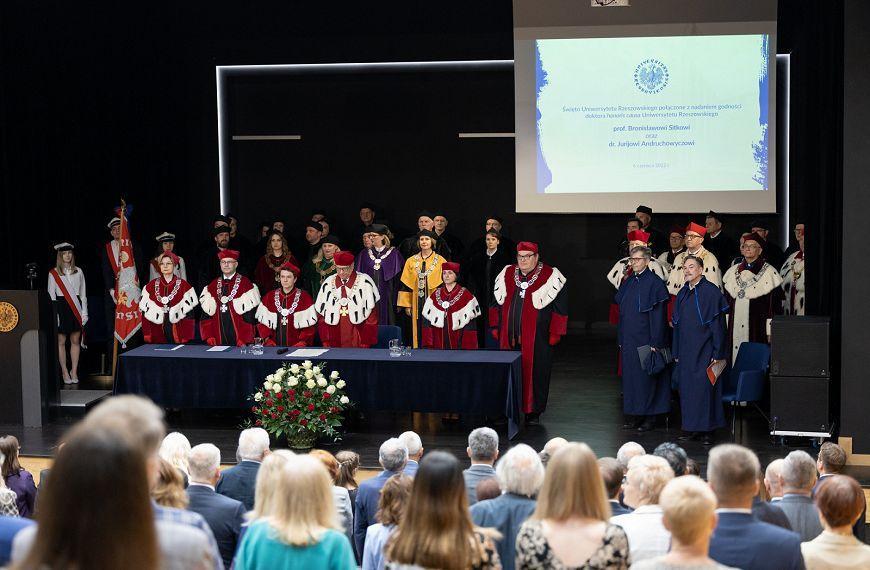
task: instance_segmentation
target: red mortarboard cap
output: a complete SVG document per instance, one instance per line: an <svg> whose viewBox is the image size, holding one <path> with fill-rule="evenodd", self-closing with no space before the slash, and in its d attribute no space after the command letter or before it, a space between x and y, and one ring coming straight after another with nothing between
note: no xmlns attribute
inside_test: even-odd
<svg viewBox="0 0 870 570"><path fill-rule="evenodd" d="M529 251L534 253L538 253L538 245L535 243L526 241L522 241L517 244L517 252L524 251Z"/></svg>
<svg viewBox="0 0 870 570"><path fill-rule="evenodd" d="M687 233L691 231L703 237L706 233L706 229L705 227L691 221L687 227L686 226L685 232Z"/></svg>
<svg viewBox="0 0 870 570"><path fill-rule="evenodd" d="M766 245L766 241L758 234L753 232L743 237L744 242L747 241L754 241L762 248L760 249L765 249Z"/></svg>
<svg viewBox="0 0 870 570"><path fill-rule="evenodd" d="M458 275L460 271L460 264L455 262L445 262L442 266L442 270L448 270Z"/></svg>
<svg viewBox="0 0 870 570"><path fill-rule="evenodd" d="M335 253L334 257L334 261L335 265L341 267L354 265L355 259L354 255L350 252L346 251L340 251Z"/></svg>
<svg viewBox="0 0 870 570"><path fill-rule="evenodd" d="M220 260L228 259L232 259L238 261L239 257L239 252L235 250L226 249L219 252L217 255Z"/></svg>
<svg viewBox="0 0 870 570"><path fill-rule="evenodd" d="M649 241L650 234L641 230L633 230L627 234L627 238L630 242L633 241L640 241L644 243L648 243Z"/></svg>
<svg viewBox="0 0 870 570"><path fill-rule="evenodd" d="M300 269L290 262L285 262L280 268L280 270L284 270L292 272L297 278L300 276Z"/></svg>

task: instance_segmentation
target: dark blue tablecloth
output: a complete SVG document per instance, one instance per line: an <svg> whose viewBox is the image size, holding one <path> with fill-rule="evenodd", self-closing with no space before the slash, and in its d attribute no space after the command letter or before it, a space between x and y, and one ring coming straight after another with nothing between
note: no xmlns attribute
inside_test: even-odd
<svg viewBox="0 0 870 570"><path fill-rule="evenodd" d="M434 413L471 413L495 416L503 414L508 417L508 434L511 439L518 434L521 420L521 353L512 351L414 350L410 356L392 358L386 349L330 349L320 356L311 358L278 355L276 347L265 347L263 355L242 354L239 348L233 347L223 352L208 352L205 345L187 345L175 351L157 350L169 348L173 345L144 345L120 355L114 392L146 395L159 405L176 408L243 408L251 405L248 396L284 361L301 361L326 362L330 371L339 370L346 382L348 395L363 411L410 411Z"/></svg>

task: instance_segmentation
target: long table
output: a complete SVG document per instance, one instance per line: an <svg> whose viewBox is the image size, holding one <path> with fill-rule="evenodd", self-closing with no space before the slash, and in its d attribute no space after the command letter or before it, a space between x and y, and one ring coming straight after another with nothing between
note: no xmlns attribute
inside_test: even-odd
<svg viewBox="0 0 870 570"><path fill-rule="evenodd" d="M143 345L120 355L114 394L144 394L160 406L176 408L243 408L252 405L248 398L263 381L285 361L326 363L330 371L338 370L347 383L346 392L362 411L374 411L483 414L493 416L507 415L509 439L519 434L521 423L521 354L515 351L433 350L415 349L410 356L391 357L387 349L329 349L318 357L295 356L293 347L286 354L279 354L277 347L265 347L262 356L243 352L235 346L221 352L209 351L205 345L187 345L173 351L168 350L173 345Z"/></svg>

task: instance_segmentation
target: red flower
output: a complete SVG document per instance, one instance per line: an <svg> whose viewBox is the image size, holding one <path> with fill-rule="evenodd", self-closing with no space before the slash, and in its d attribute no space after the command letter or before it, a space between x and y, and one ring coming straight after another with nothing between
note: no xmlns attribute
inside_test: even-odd
<svg viewBox="0 0 870 570"><path fill-rule="evenodd" d="M255 425L260 426L262 426L262 422L259 418L257 421L256 419Z"/></svg>
<svg viewBox="0 0 870 570"><path fill-rule="evenodd" d="M294 418L300 415L301 414L300 410L295 409L291 412Z"/></svg>
<svg viewBox="0 0 870 570"><path fill-rule="evenodd" d="M303 426L307 426L308 422L308 420L303 418L304 419L301 419L299 423Z"/></svg>
<svg viewBox="0 0 870 570"><path fill-rule="evenodd" d="M295 395L292 395L292 394L288 396L288 401L291 402L295 402Z"/></svg>
<svg viewBox="0 0 870 570"><path fill-rule="evenodd" d="M273 419L277 419L278 415L277 414L273 412L271 415L272 420Z"/></svg>
<svg viewBox="0 0 870 570"><path fill-rule="evenodd" d="M313 404L309 404L307 407L307 408L309 411L313 411L315 409L315 405Z"/></svg>
<svg viewBox="0 0 870 570"><path fill-rule="evenodd" d="M328 392L324 392L323 394L323 398L324 400L328 400L331 396Z"/></svg>
<svg viewBox="0 0 870 570"><path fill-rule="evenodd" d="M283 397L283 393L279 391L275 393L275 398L278 399L282 399Z"/></svg>
<svg viewBox="0 0 870 570"><path fill-rule="evenodd" d="M265 399L265 404L270 407L274 404L274 401L271 399L267 399L266 401Z"/></svg>
<svg viewBox="0 0 870 570"><path fill-rule="evenodd" d="M326 421L326 415L322 414L319 417L320 420L322 421Z"/></svg>
<svg viewBox="0 0 870 570"><path fill-rule="evenodd" d="M295 396L296 392L294 391L296 390L290 389L289 388L287 392L289 396Z"/></svg>
<svg viewBox="0 0 870 570"><path fill-rule="evenodd" d="M253 413L257 413L258 410L256 406L254 406L251 408L251 412Z"/></svg>
<svg viewBox="0 0 870 570"><path fill-rule="evenodd" d="M334 407L336 406L331 406L333 407L330 407L330 412L333 413L333 414L338 412L338 408Z"/></svg>
<svg viewBox="0 0 870 570"><path fill-rule="evenodd" d="M307 390L303 392L303 397L308 398L310 398L312 393L310 393L312 392Z"/></svg>
<svg viewBox="0 0 870 570"><path fill-rule="evenodd" d="M283 413L284 409L285 409L284 406L279 405L278 407L277 405L277 412L279 413Z"/></svg>

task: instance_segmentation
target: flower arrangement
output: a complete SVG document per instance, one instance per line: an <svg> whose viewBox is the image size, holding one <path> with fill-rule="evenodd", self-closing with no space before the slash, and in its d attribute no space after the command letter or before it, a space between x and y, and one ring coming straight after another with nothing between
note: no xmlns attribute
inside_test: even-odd
<svg viewBox="0 0 870 570"><path fill-rule="evenodd" d="M276 437L286 436L291 447L311 447L318 436L336 437L343 420L343 413L352 403L344 391L346 384L337 371L328 372L324 362L316 365L307 360L301 363L285 363L272 374L268 375L262 385L250 398L254 403L251 409L255 419L254 423Z"/></svg>

